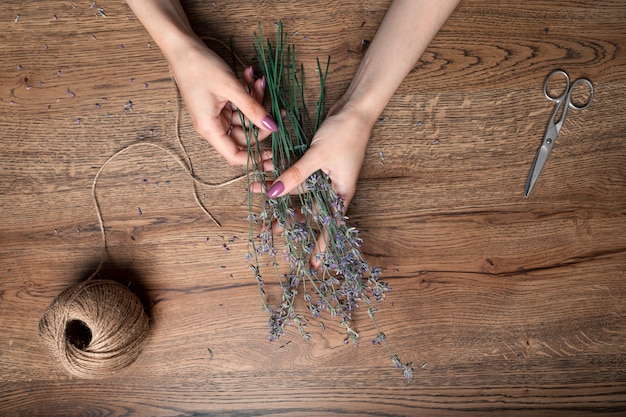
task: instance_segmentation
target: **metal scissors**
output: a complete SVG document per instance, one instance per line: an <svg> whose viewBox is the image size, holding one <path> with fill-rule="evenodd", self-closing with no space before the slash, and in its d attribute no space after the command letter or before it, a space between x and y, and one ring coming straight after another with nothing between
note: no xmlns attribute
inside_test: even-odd
<svg viewBox="0 0 626 417"><path fill-rule="evenodd" d="M544 83L543 88L544 96L549 100L556 103L544 135L542 143L537 152L531 167L525 186L525 197L528 197L540 174L545 164L553 146L557 136L561 129L567 113L568 107L577 110L582 110L588 108L592 101L594 94L594 89L592 84L587 78L580 78L570 83L570 79L567 73L562 70L556 70L549 74ZM550 95L547 90L550 80L557 75L564 76L566 83L565 90L559 95L555 97ZM582 105L578 105L572 102L572 93L578 84L586 84L589 89L589 95L586 101Z"/></svg>

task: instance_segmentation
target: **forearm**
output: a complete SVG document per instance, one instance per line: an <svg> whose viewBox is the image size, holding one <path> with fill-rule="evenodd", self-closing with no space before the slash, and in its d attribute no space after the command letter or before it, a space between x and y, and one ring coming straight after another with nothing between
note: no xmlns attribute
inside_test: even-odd
<svg viewBox="0 0 626 417"><path fill-rule="evenodd" d="M128 4L142 24L159 47L169 62L174 62L178 59L177 52L188 50L189 46L198 45L202 44L201 40L195 34L179 1L177 0L126 0Z"/></svg>
<svg viewBox="0 0 626 417"><path fill-rule="evenodd" d="M349 106L356 108L372 125L382 112L397 89L416 63L460 0L394 0L369 47L343 100Z"/></svg>

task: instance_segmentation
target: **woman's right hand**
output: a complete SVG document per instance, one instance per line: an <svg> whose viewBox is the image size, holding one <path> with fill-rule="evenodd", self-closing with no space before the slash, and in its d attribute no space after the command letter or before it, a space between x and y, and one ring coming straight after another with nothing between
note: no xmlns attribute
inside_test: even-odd
<svg viewBox="0 0 626 417"><path fill-rule="evenodd" d="M158 45L167 60L192 119L195 129L232 165L245 165L248 160L247 146L237 108L241 111L249 121L259 128L258 138L261 140L277 129L276 123L262 106L264 91L264 79L255 79L251 68L244 71L243 83L238 80L230 67L195 34L179 0L127 0L128 4ZM263 159L272 158L267 152Z"/></svg>
<svg viewBox="0 0 626 417"><path fill-rule="evenodd" d="M247 144L238 110L242 112L246 118L259 128L258 139L262 140L278 129L277 125L262 104L265 90L265 77L256 80L252 66L243 71L243 82L237 79L228 65L214 52L198 40L186 48L176 52L178 59L171 60L171 69L196 130L232 165L246 165L248 158ZM272 159L267 152L262 159Z"/></svg>

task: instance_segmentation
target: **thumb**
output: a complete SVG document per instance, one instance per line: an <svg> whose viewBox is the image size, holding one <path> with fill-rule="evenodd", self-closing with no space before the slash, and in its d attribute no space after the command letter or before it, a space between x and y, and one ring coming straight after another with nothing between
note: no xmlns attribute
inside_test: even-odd
<svg viewBox="0 0 626 417"><path fill-rule="evenodd" d="M320 167L313 153L309 150L301 158L282 173L274 182L267 191L268 198L276 198L291 193L300 185L312 174L320 168Z"/></svg>
<svg viewBox="0 0 626 417"><path fill-rule="evenodd" d="M254 97L247 93L242 88L237 90L236 96L232 98L231 101L254 125L261 129L272 132L276 132L278 130L278 126L276 122L263 106L262 104L257 101Z"/></svg>

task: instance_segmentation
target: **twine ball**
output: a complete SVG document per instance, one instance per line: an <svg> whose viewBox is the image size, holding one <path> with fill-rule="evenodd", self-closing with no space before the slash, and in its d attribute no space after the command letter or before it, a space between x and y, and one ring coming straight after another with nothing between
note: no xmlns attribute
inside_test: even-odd
<svg viewBox="0 0 626 417"><path fill-rule="evenodd" d="M113 374L125 368L135 361L146 343L149 330L148 318L139 299L126 287L112 280L89 280L66 289L60 294L46 310L39 324L39 334L46 348L68 373L77 377L91 379L102 378Z"/></svg>

